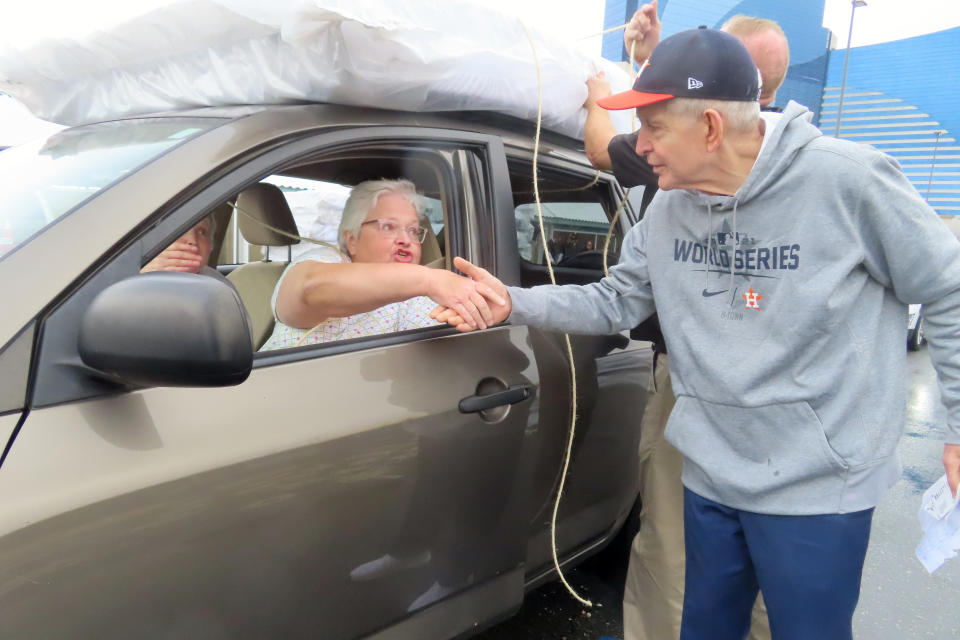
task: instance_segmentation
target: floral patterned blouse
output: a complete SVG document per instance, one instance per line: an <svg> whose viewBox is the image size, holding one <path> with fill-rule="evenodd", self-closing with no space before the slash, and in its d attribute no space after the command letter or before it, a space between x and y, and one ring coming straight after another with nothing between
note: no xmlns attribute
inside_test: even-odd
<svg viewBox="0 0 960 640"><path fill-rule="evenodd" d="M277 297L283 280L295 264L307 260L328 263L350 262L348 258L331 247L322 246L300 255L289 265L275 287L271 300L271 305L276 323L272 334L260 350L265 351L395 332L436 325L436 321L429 317L430 311L438 305L429 298L421 296L383 306L368 312L337 318L328 318L312 330L300 329L288 326L276 319L276 307ZM309 330L310 335L303 339Z"/></svg>

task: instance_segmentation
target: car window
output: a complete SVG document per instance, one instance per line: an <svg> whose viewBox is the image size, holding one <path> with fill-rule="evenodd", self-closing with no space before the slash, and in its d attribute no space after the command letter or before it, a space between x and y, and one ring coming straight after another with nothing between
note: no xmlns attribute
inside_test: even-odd
<svg viewBox="0 0 960 640"><path fill-rule="evenodd" d="M296 234L304 239L289 247L274 247L251 244L244 236L237 223L238 216L243 214L234 212L229 217L217 257L217 266L229 271L226 267L264 260L268 256L273 260L282 260L293 259L317 247L311 240L336 246L338 242L338 230L345 202L350 193L350 186L337 183L276 174L266 177L260 182L276 186L282 194L292 214L297 229ZM425 214L435 235L442 239L444 224L442 203L438 198L422 196L426 206Z"/></svg>
<svg viewBox="0 0 960 640"><path fill-rule="evenodd" d="M82 126L62 131L45 138L5 150L0 156L0 175L5 176L0 186L0 258L5 255L103 189L118 181L155 157L217 125L222 120L210 118L181 118L163 120L141 119Z"/></svg>
<svg viewBox="0 0 960 640"><path fill-rule="evenodd" d="M320 157L303 164L284 167L230 195L215 209L206 211L203 220L211 220L212 251L206 254L184 246L196 269L197 255L208 255L208 265L227 281L237 290L251 320L255 350L269 351L370 337L436 325L428 316L435 305L426 298L394 302L377 308L327 316L305 336L307 328L279 323L275 314L280 285L291 265L303 260L334 263L348 261L338 239L345 204L356 185L384 179L409 181L419 194L425 219L418 225L425 233L416 243L420 264L433 268L449 268L446 247L450 203L456 194L449 156L426 149L405 151L393 148L379 156L368 148L356 156L344 151L331 158ZM150 271L171 249L169 238L163 246L144 251L143 271ZM200 223L196 216L188 234ZM378 228L378 234L392 233Z"/></svg>
<svg viewBox="0 0 960 640"><path fill-rule="evenodd" d="M598 202L541 202L545 235L552 263L556 265L583 253L603 251L609 226L609 221L602 205ZM521 204L515 208L518 249L523 260L539 264L545 264L543 243L541 239L536 204ZM618 253L621 237L618 229L611 237L608 251L612 254Z"/></svg>
<svg viewBox="0 0 960 640"><path fill-rule="evenodd" d="M532 186L532 167L518 160L514 160L509 164L513 192L517 247L521 259L521 277L523 286L532 286L547 281L546 267L548 254L552 265L561 268L597 271L597 280L602 274L604 263L604 251L606 246L606 265L617 264L626 222L625 214L621 212L621 220L611 229L611 221L619 205L610 184L603 180L593 181L589 174L543 165L538 168L540 201L543 224L542 234ZM569 281L560 276L559 281Z"/></svg>
<svg viewBox="0 0 960 640"><path fill-rule="evenodd" d="M252 244L244 236L237 219L244 213L230 212L217 258L217 266L235 265L261 261L268 257L273 260L282 260L293 259L317 246L308 240L314 240L337 245L337 231L343 208L350 191L349 186L327 181L307 179L276 174L266 177L260 182L277 187L289 208L296 226L295 234L307 240L300 241L289 239L294 242L288 249L286 245L272 247L265 245Z"/></svg>

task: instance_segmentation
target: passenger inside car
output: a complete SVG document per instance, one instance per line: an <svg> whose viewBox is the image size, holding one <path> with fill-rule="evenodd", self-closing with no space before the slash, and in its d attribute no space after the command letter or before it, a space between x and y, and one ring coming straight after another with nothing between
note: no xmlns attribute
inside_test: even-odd
<svg viewBox="0 0 960 640"><path fill-rule="evenodd" d="M338 232L339 249L323 246L300 255L285 271L275 289L271 303L277 321L273 332L260 351L271 350L413 329L438 324L428 316L432 309L448 300L462 308L476 326L486 328L489 310L484 297L499 298L494 292L443 269L430 269L421 265L421 245L427 233L424 205L412 182L401 179L364 181L354 187L346 203Z"/></svg>
<svg viewBox="0 0 960 640"><path fill-rule="evenodd" d="M215 269L208 265L213 245L213 237L216 226L215 217L211 214L204 218L186 232L154 258L141 268L141 274L156 271L174 271L204 275L222 280L233 288L235 286Z"/></svg>

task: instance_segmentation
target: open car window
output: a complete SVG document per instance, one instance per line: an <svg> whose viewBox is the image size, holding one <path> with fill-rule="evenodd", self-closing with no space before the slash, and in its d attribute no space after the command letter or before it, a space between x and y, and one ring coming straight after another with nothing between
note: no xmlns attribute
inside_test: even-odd
<svg viewBox="0 0 960 640"><path fill-rule="evenodd" d="M331 182L275 174L265 178L260 182L277 187L289 208L296 226L295 234L305 239L299 242L289 239L295 244L275 246L253 244L245 237L238 223L239 217L245 214L230 211L216 260L217 267L229 274L230 266L262 261L267 259L286 261L318 247L310 240L337 245L337 231L342 215L343 207L350 192L349 186Z"/></svg>
<svg viewBox="0 0 960 640"><path fill-rule="evenodd" d="M255 349L270 351L364 338L436 325L428 316L435 304L427 299L400 301L366 312L328 318L313 328L287 326L276 318L276 302L283 279L293 264L305 260L320 262L347 262L339 236L344 208L354 186L367 180L404 178L415 184L423 206L422 228L427 228L420 246L420 264L433 268L449 268L446 246L450 202L453 189L446 158L440 153L421 152L397 157L396 152L373 158L367 149L360 157L343 156L289 167L265 177L234 195L212 215L221 218L211 263L236 288L252 320Z"/></svg>
<svg viewBox="0 0 960 640"><path fill-rule="evenodd" d="M297 229L296 234L303 239L289 247L289 259L295 259L302 254L319 246L317 242L337 246L339 225L342 218L343 208L350 193L350 186L336 183L276 174L266 177L260 182L276 186L282 194L293 216ZM231 266L269 259L288 260L287 246L280 247L252 244L244 236L237 223L238 215L244 214L230 213L216 258L216 266L228 274ZM445 225L442 203L438 198L422 195L425 206L425 213L433 232L438 238L442 237Z"/></svg>

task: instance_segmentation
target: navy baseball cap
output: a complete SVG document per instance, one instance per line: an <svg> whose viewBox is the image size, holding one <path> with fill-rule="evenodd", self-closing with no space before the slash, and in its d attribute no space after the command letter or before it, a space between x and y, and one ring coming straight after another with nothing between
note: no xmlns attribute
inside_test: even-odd
<svg viewBox="0 0 960 640"><path fill-rule="evenodd" d="M660 42L642 68L631 90L609 96L597 101L598 105L607 110L619 110L639 107L678 97L749 102L758 100L760 89L760 74L746 49L736 37L721 31L702 27L677 33Z"/></svg>

